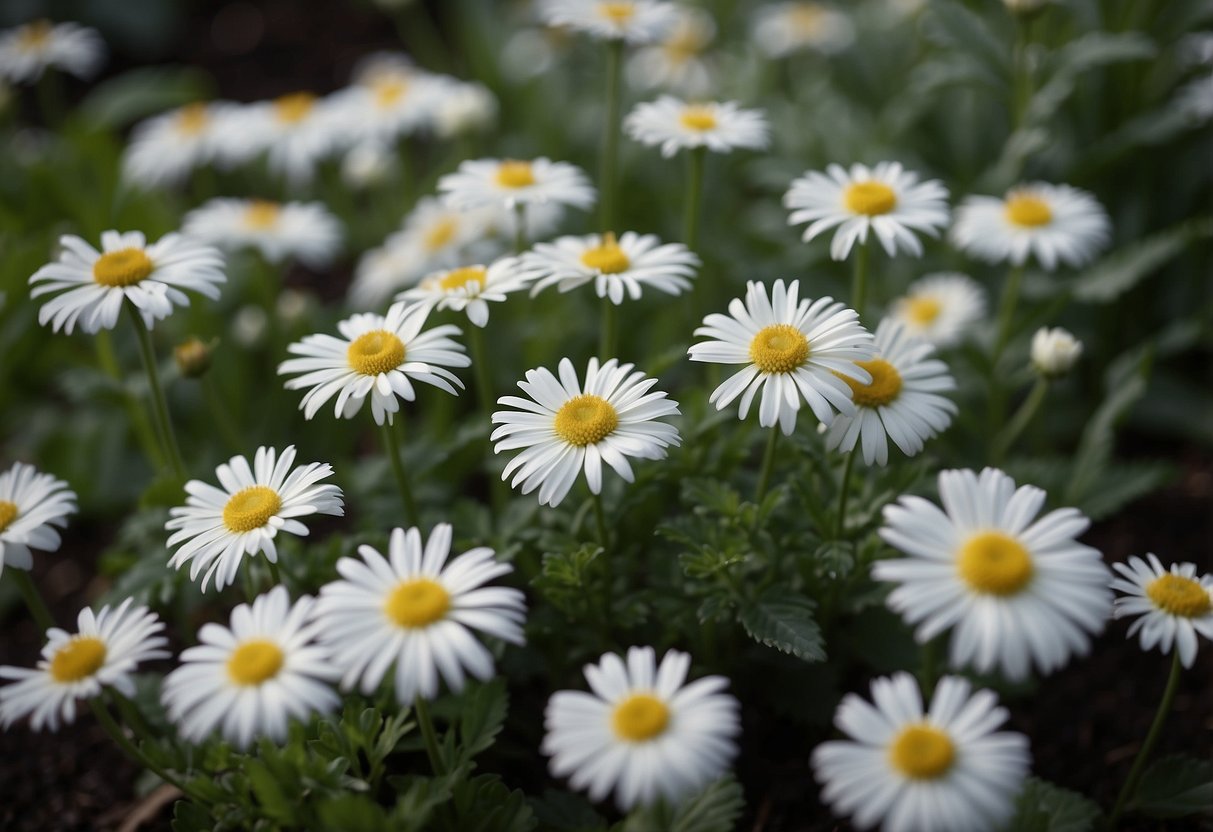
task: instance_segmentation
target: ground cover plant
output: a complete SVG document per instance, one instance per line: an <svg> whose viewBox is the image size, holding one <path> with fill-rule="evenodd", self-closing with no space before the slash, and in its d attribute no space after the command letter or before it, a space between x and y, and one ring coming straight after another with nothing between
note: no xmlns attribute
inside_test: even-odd
<svg viewBox="0 0 1213 832"><path fill-rule="evenodd" d="M971 830L1202 829L1213 823L1210 534L1213 530L1212 245L1213 8L1202 2L867 0L851 2L385 0L379 3L92 4L72 10L6 7L0 41L0 436L0 714L5 828L440 830Z"/></svg>

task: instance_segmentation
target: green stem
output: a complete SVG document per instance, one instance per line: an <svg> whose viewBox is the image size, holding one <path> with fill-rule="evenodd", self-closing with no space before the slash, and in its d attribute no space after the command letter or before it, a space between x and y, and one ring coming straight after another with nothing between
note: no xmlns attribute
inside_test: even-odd
<svg viewBox="0 0 1213 832"><path fill-rule="evenodd" d="M8 572L19 588L29 612L39 627L44 633L54 626L54 619L32 580L28 571L10 567Z"/></svg>
<svg viewBox="0 0 1213 832"><path fill-rule="evenodd" d="M697 250L706 152L706 147L698 147L690 150L688 156L688 180L685 210L685 219L684 244L693 251Z"/></svg>
<svg viewBox="0 0 1213 832"><path fill-rule="evenodd" d="M1151 754L1160 734L1162 726L1170 710L1177 690L1182 668L1178 647L1174 649L1170 672L1163 695L1153 721L1141 748L1136 756L1128 777L1119 793L1112 812L1109 817L1108 828L1114 830L1128 800L1134 796L1145 764Z"/></svg>
<svg viewBox="0 0 1213 832"><path fill-rule="evenodd" d="M419 527L419 514L400 455L399 442L390 422L385 421L381 427L384 440L384 452L388 457L398 486L408 526ZM403 419L402 412L398 417Z"/></svg>
<svg viewBox="0 0 1213 832"><path fill-rule="evenodd" d="M600 336L599 357L601 361L606 361L615 356L617 341L618 318L616 305L607 297L601 298L602 310Z"/></svg>
<svg viewBox="0 0 1213 832"><path fill-rule="evenodd" d="M992 372L997 376L997 365L1011 335L1015 310L1018 300L1023 275L1025 269L1023 265L1011 267L1005 282L999 306L995 341L991 361Z"/></svg>
<svg viewBox="0 0 1213 832"><path fill-rule="evenodd" d="M921 653L922 667L920 683L924 699L929 700L932 694L939 675L938 667L939 661L939 652L941 645L941 636L929 640L921 646Z"/></svg>
<svg viewBox="0 0 1213 832"><path fill-rule="evenodd" d="M1018 130L1023 126L1032 97L1032 80L1030 63L1028 58L1031 40L1031 19L1034 15L1026 14L1015 14L1015 39L1013 65L1013 95L1012 130Z"/></svg>
<svg viewBox="0 0 1213 832"><path fill-rule="evenodd" d="M135 330L153 401L153 412L164 446L166 456L170 461L176 476L179 480L186 480L185 469L169 415L167 404L159 377L154 349L149 331L139 311L131 302L127 301L126 307Z"/></svg>
<svg viewBox="0 0 1213 832"><path fill-rule="evenodd" d="M492 434L491 414L495 401L483 329L469 323L470 328L468 338L480 412L480 417L488 426L488 436ZM500 514L506 500L505 483L490 464L488 476L491 506L494 518ZM491 438L486 438L488 460L494 459Z"/></svg>
<svg viewBox="0 0 1213 832"><path fill-rule="evenodd" d="M123 400L130 423L149 463L153 470L159 470L165 464L161 443L143 408L123 383L122 374L114 352L111 331L102 329L93 337L99 365L104 373L120 386Z"/></svg>
<svg viewBox="0 0 1213 832"><path fill-rule="evenodd" d="M622 63L624 44L623 39L613 39L607 43L607 80L603 151L600 161L600 225L603 232L614 230L615 214L616 183L621 125Z"/></svg>
<svg viewBox="0 0 1213 832"><path fill-rule="evenodd" d="M526 204L518 201L514 206L515 221L514 238L514 250L515 254L520 254L526 249L527 245L526 214Z"/></svg>
<svg viewBox="0 0 1213 832"><path fill-rule="evenodd" d="M769 429L768 439L763 458L755 496L755 503L760 505L767 493L774 463L776 448L780 432L778 426L774 426Z"/></svg>
<svg viewBox="0 0 1213 832"><path fill-rule="evenodd" d="M65 108L64 105L62 79L58 72L48 67L37 82L37 97L40 113L45 128L54 130L63 122Z"/></svg>
<svg viewBox="0 0 1213 832"><path fill-rule="evenodd" d="M1001 462L1018 437L1035 416L1046 396L1048 385L1048 381L1044 376L1040 376L1025 399L1002 432L996 436L991 452L991 463L997 465Z"/></svg>
<svg viewBox="0 0 1213 832"><path fill-rule="evenodd" d="M592 502L594 510L597 538L604 551L608 549L608 534L601 494L592 494Z"/></svg>
<svg viewBox="0 0 1213 832"><path fill-rule="evenodd" d="M203 393L211 411L212 417L224 441L233 453L240 452L244 447L239 431L236 427L228 410L224 398L220 393L213 369L202 379Z"/></svg>
<svg viewBox="0 0 1213 832"><path fill-rule="evenodd" d="M598 541L602 549L601 556L604 568L603 577L602 609L599 623L602 627L604 639L609 640L611 613L613 606L614 582L614 572L612 554L610 550L608 532L602 498L600 494L592 494L592 500Z"/></svg>
<svg viewBox="0 0 1213 832"><path fill-rule="evenodd" d="M127 755L136 763L153 772L164 781L174 786L193 800L204 803L206 802L188 785L157 765L127 738L122 728L98 699L95 697L88 699L90 707L98 721L106 732L120 748Z"/></svg>
<svg viewBox="0 0 1213 832"><path fill-rule="evenodd" d="M428 759L435 776L442 776L447 772L431 716L425 699L419 695L415 698L414 708L422 734Z"/></svg>
<svg viewBox="0 0 1213 832"><path fill-rule="evenodd" d="M851 294L851 304L862 320L867 291L868 273L869 247L866 242L858 245L854 265Z"/></svg>
<svg viewBox="0 0 1213 832"><path fill-rule="evenodd" d="M282 576L278 564L272 561L266 560L266 564L267 564L271 580L270 590L277 586L282 585Z"/></svg>
<svg viewBox="0 0 1213 832"><path fill-rule="evenodd" d="M856 449L852 448L847 454L839 490L839 502L835 522L834 539L842 540L846 529L846 517L848 498L856 453Z"/></svg>

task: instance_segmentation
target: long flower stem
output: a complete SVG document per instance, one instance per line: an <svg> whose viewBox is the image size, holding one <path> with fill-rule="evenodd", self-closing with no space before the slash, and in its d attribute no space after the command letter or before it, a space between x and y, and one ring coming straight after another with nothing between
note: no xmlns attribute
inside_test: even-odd
<svg viewBox="0 0 1213 832"><path fill-rule="evenodd" d="M90 707L101 726L125 754L138 764L151 771L164 781L174 786L193 800L205 803L201 796L188 785L153 762L127 738L122 728L98 699L94 697L89 699Z"/></svg>
<svg viewBox="0 0 1213 832"><path fill-rule="evenodd" d="M514 206L515 223L514 234L514 250L515 254L520 254L526 249L528 238L526 224L527 217L526 204L522 202L516 202Z"/></svg>
<svg viewBox="0 0 1213 832"><path fill-rule="evenodd" d="M693 251L697 250L706 152L706 147L698 147L690 150L688 154L688 179L685 212L685 219L684 244Z"/></svg>
<svg viewBox="0 0 1213 832"><path fill-rule="evenodd" d="M228 410L224 398L220 392L212 369L202 380L203 393L219 433L231 452L236 453L240 452L244 446L238 429L232 419L231 414Z"/></svg>
<svg viewBox="0 0 1213 832"><path fill-rule="evenodd" d="M1019 408L1012 417L1004 430L996 436L991 453L991 464L998 465L1019 436L1034 417L1046 397L1048 381L1044 376L1040 376Z"/></svg>
<svg viewBox="0 0 1213 832"><path fill-rule="evenodd" d="M848 499L856 451L853 447L847 454L839 489L839 502L835 521L834 538L841 540L846 530L846 516Z"/></svg>
<svg viewBox="0 0 1213 832"><path fill-rule="evenodd" d="M615 215L616 183L621 126L622 64L624 42L620 39L613 39L607 43L607 80L603 151L600 161L600 225L603 232L614 230Z"/></svg>
<svg viewBox="0 0 1213 832"><path fill-rule="evenodd" d="M54 626L54 619L32 580L28 571L11 567L7 570L19 588L29 612L39 627L44 632Z"/></svg>
<svg viewBox="0 0 1213 832"><path fill-rule="evenodd" d="M159 470L165 463L162 446L154 428L140 402L134 398L128 388L123 383L122 373L115 355L110 331L102 329L93 337L99 364L104 373L121 387L123 400L131 426L153 470Z"/></svg>
<svg viewBox="0 0 1213 832"><path fill-rule="evenodd" d="M406 520L410 526L419 526L419 515L416 503L410 487L400 454L399 442L391 423L386 421L381 425L384 442L384 452L388 456L397 484L405 514ZM403 413L399 416L403 420Z"/></svg>
<svg viewBox="0 0 1213 832"><path fill-rule="evenodd" d="M158 430L164 445L165 455L169 460L178 479L183 481L187 476L169 415L167 404L158 374L156 359L150 333L138 309L127 300L126 306L134 328L148 380L153 402L153 409Z"/></svg>
<svg viewBox="0 0 1213 832"><path fill-rule="evenodd" d="M605 361L616 356L618 318L616 306L607 296L601 299L602 307L602 315L600 336L599 355L600 360Z"/></svg>
<svg viewBox="0 0 1213 832"><path fill-rule="evenodd" d="M431 716L425 699L420 695L415 698L414 708L422 734L428 759L435 776L442 776L447 772Z"/></svg>
<svg viewBox="0 0 1213 832"><path fill-rule="evenodd" d="M1140 780L1144 766L1151 754L1160 734L1162 726L1170 710L1177 690L1182 668L1178 647L1173 650L1173 658L1170 672L1163 695L1151 726L1120 792L1109 818L1108 828L1114 830L1128 800L1134 796Z"/></svg>
<svg viewBox="0 0 1213 832"><path fill-rule="evenodd" d="M481 413L480 418L487 424L490 437L492 432L491 417L492 409L495 401L483 329L470 323L468 339L475 382L477 387L477 397ZM494 516L499 515L504 505L506 497L504 481L490 469L488 475L491 505ZM486 453L487 458L492 459L492 442L491 438L487 440L488 447Z"/></svg>
<svg viewBox="0 0 1213 832"><path fill-rule="evenodd" d="M600 623L605 638L609 639L610 625L613 604L614 584L615 576L612 555L609 544L608 529L601 494L593 493L592 500L598 541L602 549L601 557L604 565L603 580L602 606Z"/></svg>
<svg viewBox="0 0 1213 832"><path fill-rule="evenodd" d="M769 485L774 463L776 448L780 431L776 425L769 429L768 439L764 454L755 495L755 503L760 504L766 495Z"/></svg>
<svg viewBox="0 0 1213 832"><path fill-rule="evenodd" d="M868 279L869 246L866 242L858 245L855 257L851 293L851 304L862 321L867 291Z"/></svg>
<svg viewBox="0 0 1213 832"><path fill-rule="evenodd" d="M1024 265L1011 267L1006 280L999 305L996 335L991 360L992 372L997 376L997 364L1010 338L1013 326L1014 315L1017 304L1024 271Z"/></svg>

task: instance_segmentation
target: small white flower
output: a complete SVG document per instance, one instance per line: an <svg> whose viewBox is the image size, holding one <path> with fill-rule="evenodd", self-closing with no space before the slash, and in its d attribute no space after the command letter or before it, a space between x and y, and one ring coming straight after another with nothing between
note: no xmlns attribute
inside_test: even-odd
<svg viewBox="0 0 1213 832"><path fill-rule="evenodd" d="M1082 343L1065 329L1042 327L1034 333L1030 348L1031 361L1035 369L1046 378L1057 378L1067 374L1082 354Z"/></svg>
<svg viewBox="0 0 1213 832"><path fill-rule="evenodd" d="M526 495L539 488L538 502L556 507L565 497L583 469L591 492L598 495L602 486L602 463L606 463L628 482L635 480L628 458L659 459L666 457L666 448L681 444L676 428L657 419L679 413L678 406L661 391L649 392L658 381L612 358L600 366L597 358L589 359L583 388L570 360L564 357L559 364L559 379L546 368L529 370L518 385L530 398L503 396L497 404L519 409L493 412L492 422L499 425L491 435L495 452L524 449L505 466L502 480L514 475L511 485Z"/></svg>
<svg viewBox="0 0 1213 832"><path fill-rule="evenodd" d="M40 79L45 69L56 68L82 79L90 78L96 73L105 57L105 44L96 30L69 22L54 24L45 20L38 20L0 33L0 78L16 84L32 83Z"/></svg>
<svg viewBox="0 0 1213 832"><path fill-rule="evenodd" d="M532 203L553 203L586 209L593 205L597 194L582 170L568 163L550 161L546 157L528 161L488 159L462 161L456 172L445 175L438 181L438 188L449 206L458 211L496 205L511 208Z"/></svg>
<svg viewBox="0 0 1213 832"><path fill-rule="evenodd" d="M187 505L170 509L171 518L165 525L166 530L176 530L167 541L168 549L183 543L169 560L168 566L178 569L191 560L190 579L195 581L205 568L201 586L203 593L213 575L217 590L233 583L244 557L263 554L271 564L279 561L274 539L280 531L306 537L309 529L298 519L315 513L343 516L342 493L336 485L319 483L333 474L330 464L313 463L293 468L296 452L293 444L279 454L272 448L258 447L252 467L244 456L235 456L215 470L221 489L196 479L186 483Z"/></svg>
<svg viewBox="0 0 1213 832"><path fill-rule="evenodd" d="M126 180L146 188L181 184L194 169L215 162L222 155L228 130L239 109L238 105L225 102L197 102L151 118L136 126L123 157L123 175Z"/></svg>
<svg viewBox="0 0 1213 832"><path fill-rule="evenodd" d="M504 258L488 266L475 265L434 272L422 280L419 285L398 295L397 300L422 305L429 309L449 309L466 312L471 324L483 328L489 320L489 302L505 302L507 294L526 288L528 281L515 258Z"/></svg>
<svg viewBox="0 0 1213 832"><path fill-rule="evenodd" d="M362 141L355 144L344 153L341 164L342 181L353 189L364 189L385 183L398 169L398 164L392 150L380 141Z"/></svg>
<svg viewBox="0 0 1213 832"><path fill-rule="evenodd" d="M265 151L271 172L282 176L293 186L302 186L310 182L320 162L338 151L346 141L345 109L340 100L319 98L311 92L293 92L272 100L245 105L230 122L230 136L224 140L222 153L231 162L242 161Z"/></svg>
<svg viewBox="0 0 1213 832"><path fill-rule="evenodd" d="M16 681L0 689L0 722L6 729L14 722L29 715L32 730L57 731L60 723L71 724L76 718L77 700L97 698L105 687L112 687L128 698L135 694L132 672L142 662L168 657L169 653L161 649L168 641L157 633L165 628L156 615L143 606L131 608L133 601L128 598L114 610L105 605L96 613L87 608L80 611L77 620L77 634L71 634L57 627L48 630L42 658L34 669L0 666L0 677Z"/></svg>
<svg viewBox="0 0 1213 832"><path fill-rule="evenodd" d="M560 238L551 243L540 243L521 257L521 265L526 277L534 282L532 295L554 285L561 292L567 292L593 281L598 296L618 305L623 302L625 294L633 300L639 300L645 286L673 295L689 290L700 259L681 243L662 244L656 236L626 232L617 240L612 232L601 235L569 236Z"/></svg>
<svg viewBox="0 0 1213 832"><path fill-rule="evenodd" d="M729 303L729 315L709 314L694 334L712 339L690 346L689 354L692 361L747 365L715 389L708 401L721 410L741 395L739 418L744 419L756 394L762 389L759 417L761 427L780 426L785 435L792 434L802 401L806 401L819 421L828 426L837 411L849 415L856 413L849 384L842 379L850 378L865 384L872 382L871 374L855 363L873 357L872 335L859 324L857 312L828 297L815 300L798 298L799 280L785 287L783 280L776 280L769 297L762 283L748 281L745 299L735 299Z"/></svg>
<svg viewBox="0 0 1213 832"><path fill-rule="evenodd" d="M969 276L957 273L937 273L924 276L910 285L905 295L894 302L889 317L902 323L910 333L941 347L956 345L970 334L986 314L986 298L983 288Z"/></svg>
<svg viewBox="0 0 1213 832"><path fill-rule="evenodd" d="M218 284L225 282L222 256L217 249L174 233L168 234L149 246L142 232L110 231L101 233L101 253L76 235L65 235L59 239L62 249L58 260L39 269L30 279L32 297L63 291L39 309L39 323L70 334L78 321L86 334L114 328L125 300L129 300L139 311L148 327L170 315L175 306L188 306L189 300L183 289L196 291L212 299L219 298Z"/></svg>
<svg viewBox="0 0 1213 832"><path fill-rule="evenodd" d="M702 147L717 153L728 153L735 149L763 149L769 142L769 126L761 111L741 109L735 102L688 103L671 96L662 96L657 101L638 104L625 120L625 128L631 137L647 145L660 146L663 157L671 157L682 149Z"/></svg>
<svg viewBox="0 0 1213 832"><path fill-rule="evenodd" d="M1138 616L1127 632L1129 639L1139 632L1142 650L1150 650L1157 646L1165 655L1177 648L1183 666L1190 668L1194 664L1198 647L1198 634L1213 641L1213 574L1198 575L1195 563L1173 563L1168 570L1153 553L1147 553L1148 563L1137 557L1130 557L1127 565L1118 562L1112 566L1121 576L1112 581L1111 588L1126 594L1115 599L1114 614L1116 618Z"/></svg>
<svg viewBox="0 0 1213 832"><path fill-rule="evenodd" d="M1069 186L1036 182L1018 186L1007 193L1006 197L968 196L957 209L951 237L955 246L979 259L994 263L1008 261L1016 267L1024 264L1033 255L1044 269L1051 271L1060 263L1075 267L1087 264L1110 239L1110 223L1104 210L1089 193Z"/></svg>
<svg viewBox="0 0 1213 832"><path fill-rule="evenodd" d="M561 26L605 40L622 40L632 44L652 43L663 37L675 24L676 14L673 3L654 0L541 0L539 7L540 18L549 26Z"/></svg>
<svg viewBox="0 0 1213 832"><path fill-rule="evenodd" d="M228 251L255 249L270 263L278 264L292 258L313 269L322 269L330 264L340 248L342 240L342 228L335 216L321 203L279 202L257 199L219 198L211 200L186 214L183 223L183 233Z"/></svg>
<svg viewBox="0 0 1213 832"><path fill-rule="evenodd" d="M851 388L856 411L853 415L839 414L830 424L825 438L827 449L850 451L861 441L865 464L887 465L888 459L887 437L908 457L920 453L927 440L948 428L957 409L954 403L938 393L954 390L956 385L945 364L933 358L934 348L927 342L909 335L899 323L885 319L879 325L875 334L875 357L856 363L870 374L872 381L867 384L844 378Z"/></svg>
<svg viewBox="0 0 1213 832"><path fill-rule="evenodd" d="M279 586L247 603L239 605L231 612L230 627L208 622L198 633L199 645L186 649L180 656L181 665L163 680L162 698L170 720L176 724L183 738L198 744L217 730L233 746L247 750L261 736L281 745L287 739L289 722L332 711L341 700L329 683L336 675L327 651L315 644L317 624L309 620L314 599L304 595L292 605L286 589Z"/></svg>
<svg viewBox="0 0 1213 832"><path fill-rule="evenodd" d="M448 139L488 129L495 123L498 112L498 101L488 88L479 83L464 82L453 79L441 79L439 95L433 115L435 132L439 137Z"/></svg>
<svg viewBox="0 0 1213 832"><path fill-rule="evenodd" d="M872 577L899 584L888 597L888 605L916 627L916 638L922 644L951 628L950 660L953 667L971 666L981 673L997 670L1013 682L1026 678L1033 664L1043 675L1063 667L1073 654L1086 655L1092 635L1102 631L1111 608L1107 569L1098 551L1075 540L1091 523L1075 508L1058 509L1036 519L1047 497L1042 489L1027 485L1016 488L1013 479L998 469L986 468L979 475L970 470L941 471L938 488L945 511L921 497L903 496L896 505L885 506L881 538L909 557L875 562Z"/></svg>
<svg viewBox="0 0 1213 832"><path fill-rule="evenodd" d="M803 50L813 50L829 56L844 51L855 39L854 26L847 15L829 6L814 2L783 2L760 7L753 20L752 36L760 51L770 59L779 59Z"/></svg>
<svg viewBox="0 0 1213 832"><path fill-rule="evenodd" d="M427 383L454 395L464 384L445 367L468 367L470 363L463 346L449 337L460 333L459 327L444 325L422 332L430 310L424 306L409 306L399 302L392 305L385 316L372 313L356 314L338 324L340 338L324 334L310 335L288 347L288 352L300 356L279 364L278 375L303 374L284 383L287 390L310 388L300 403L306 419L311 419L324 404L336 395L335 418L354 418L369 397L376 424L391 423L401 400L412 401L416 395L410 379Z"/></svg>
<svg viewBox="0 0 1213 832"><path fill-rule="evenodd" d="M900 248L913 256L922 256L923 248L914 231L936 237L949 220L948 191L938 179L919 182L918 174L905 170L897 162L882 162L871 168L856 163L848 171L836 164L829 165L825 174L813 171L794 181L784 197L784 206L791 210L789 224L809 223L802 237L805 242L837 226L829 251L834 260L845 260L855 243L866 244L869 231L873 232L888 255L893 257Z"/></svg>
<svg viewBox="0 0 1213 832"><path fill-rule="evenodd" d="M347 690L357 685L364 695L374 692L393 664L396 700L404 706L418 698L433 699L438 695L440 674L452 692L462 691L467 674L483 681L493 678L493 656L472 634L477 631L513 644L524 644L525 599L518 589L484 585L513 571L511 565L497 561L492 549L478 546L448 561L452 538L452 526L439 523L424 544L418 528L392 530L388 559L366 544L357 549L362 559L342 558L336 566L343 579L323 586L315 615L321 638L342 675L341 686Z"/></svg>
<svg viewBox="0 0 1213 832"><path fill-rule="evenodd" d="M65 528L67 516L77 511L76 496L67 483L48 474L40 473L31 465L16 462L12 467L0 474L0 576L6 566L29 571L33 565L31 549L43 551L57 551L62 539L55 527Z"/></svg>
<svg viewBox="0 0 1213 832"><path fill-rule="evenodd" d="M639 48L627 63L628 78L632 85L643 89L664 88L691 96L705 96L713 87L713 66L704 55L716 35L716 25L711 15L705 10L690 6L676 5L675 24L660 42Z"/></svg>
<svg viewBox="0 0 1213 832"><path fill-rule="evenodd" d="M669 650L658 665L652 647L630 647L625 661L613 652L603 655L598 664L587 664L583 672L592 692L560 690L550 698L545 714L546 735L541 750L552 758L550 768L555 777L569 777L572 788L587 790L592 801L602 800L614 789L617 806L623 811L665 800L674 805L725 774L738 749L735 738L740 732L739 703L725 691L729 681L721 676L707 676L685 684L692 657L678 650Z"/></svg>
<svg viewBox="0 0 1213 832"><path fill-rule="evenodd" d="M1015 812L1015 802L1030 768L1030 756L1027 737L1013 732L995 732L1010 716L990 690L973 691L967 679L945 675L936 686L929 708L924 712L919 684L906 672L872 681L872 704L854 694L846 694L837 710L834 723L849 739L824 742L812 752L814 776L823 786L822 799L862 831L879 825L888 832L973 832L1003 828Z"/></svg>
<svg viewBox="0 0 1213 832"><path fill-rule="evenodd" d="M376 142L391 146L400 138L430 128L433 123L435 110L445 90L436 76L411 66L376 61L356 75L354 84L331 95L328 105L332 108L333 117L345 143Z"/></svg>

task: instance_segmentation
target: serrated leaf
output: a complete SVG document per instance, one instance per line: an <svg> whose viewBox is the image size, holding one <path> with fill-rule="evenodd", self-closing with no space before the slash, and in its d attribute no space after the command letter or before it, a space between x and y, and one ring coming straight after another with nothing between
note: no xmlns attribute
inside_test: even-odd
<svg viewBox="0 0 1213 832"><path fill-rule="evenodd" d="M461 698L461 713L459 725L460 752L465 760L469 760L477 754L492 746L497 735L501 730L508 711L508 697L504 679L498 678L486 684L480 685Z"/></svg>
<svg viewBox="0 0 1213 832"><path fill-rule="evenodd" d="M1155 818L1176 818L1200 813L1213 814L1213 761L1192 758L1180 755L1159 759L1149 767L1140 782L1134 804L1137 811Z"/></svg>
<svg viewBox="0 0 1213 832"><path fill-rule="evenodd" d="M1092 829L1100 814L1099 806L1081 795L1036 778L1029 777L1016 803L1016 814L1006 832L1087 832Z"/></svg>
<svg viewBox="0 0 1213 832"><path fill-rule="evenodd" d="M243 762L244 771L249 779L249 783L263 813L268 817L286 824L292 824L294 817L293 802L288 798L278 781L264 761L250 757Z"/></svg>
<svg viewBox="0 0 1213 832"><path fill-rule="evenodd" d="M1172 259L1186 250L1195 241L1213 236L1213 220L1207 218L1184 223L1178 226L1141 239L1108 255L1077 277L1069 287L1075 300L1090 303L1106 303L1114 300L1147 278Z"/></svg>
<svg viewBox="0 0 1213 832"><path fill-rule="evenodd" d="M808 661L824 661L826 657L822 635L814 616L815 604L811 599L786 590L775 588L768 591L756 601L750 603L741 610L739 618L746 631L758 642Z"/></svg>
<svg viewBox="0 0 1213 832"><path fill-rule="evenodd" d="M731 832L745 805L743 790L739 783L730 777L716 782L694 797L683 803L676 811L669 832Z"/></svg>

